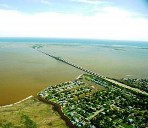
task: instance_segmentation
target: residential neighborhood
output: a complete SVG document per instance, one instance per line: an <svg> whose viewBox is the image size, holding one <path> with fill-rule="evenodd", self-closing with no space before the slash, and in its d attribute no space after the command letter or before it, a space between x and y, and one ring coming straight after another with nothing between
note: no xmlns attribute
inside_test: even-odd
<svg viewBox="0 0 148 128"><path fill-rule="evenodd" d="M54 86L50 86L38 93L38 97L41 99L45 100L46 102L53 103L58 106L60 106L60 108L64 114L69 120L71 123L77 127L92 128L110 128L108 127L115 128L117 127L122 128L146 128L148 125L148 121L147 123L148 117L148 96L140 93L134 92L134 90L129 90L128 88L124 88L113 83L101 77L92 75L90 74L84 74L80 76L75 80L63 83Z"/></svg>

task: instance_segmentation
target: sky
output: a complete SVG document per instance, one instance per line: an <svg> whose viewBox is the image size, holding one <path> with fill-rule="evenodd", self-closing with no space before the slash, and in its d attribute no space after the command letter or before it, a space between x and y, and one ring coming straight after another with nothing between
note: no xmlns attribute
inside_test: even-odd
<svg viewBox="0 0 148 128"><path fill-rule="evenodd" d="M80 38L101 39L124 40L133 40L148 41L148 0L0 0L0 37L44 37L75 38Z"/></svg>

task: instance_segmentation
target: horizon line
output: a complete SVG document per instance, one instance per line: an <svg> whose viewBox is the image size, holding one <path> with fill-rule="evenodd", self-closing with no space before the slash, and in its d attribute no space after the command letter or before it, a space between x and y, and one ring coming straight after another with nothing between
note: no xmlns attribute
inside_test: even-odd
<svg viewBox="0 0 148 128"><path fill-rule="evenodd" d="M0 37L0 39L5 38L40 38L53 39L72 39L79 40L77 39L82 40L101 40L114 41L132 41L130 42L134 41L137 42L141 41L144 42L148 42L148 40L141 40L127 39L112 39L98 38L85 38L81 37L83 38L75 37L43 37L39 36L41 37L33 36L2 36L4 37Z"/></svg>

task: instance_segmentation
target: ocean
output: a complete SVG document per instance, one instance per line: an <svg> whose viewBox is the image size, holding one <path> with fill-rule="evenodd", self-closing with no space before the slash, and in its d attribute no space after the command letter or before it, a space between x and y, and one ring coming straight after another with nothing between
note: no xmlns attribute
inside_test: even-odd
<svg viewBox="0 0 148 128"><path fill-rule="evenodd" d="M59 44L63 43L64 44L82 44L87 45L96 44L117 45L122 45L142 47L148 47L148 41L128 41L116 40L112 40L90 39L80 39L64 38L45 38L29 37L0 37L0 43L6 43L4 42L11 43L34 43L32 42L37 43L42 43Z"/></svg>
<svg viewBox="0 0 148 128"><path fill-rule="evenodd" d="M46 38L0 38L0 105L4 105L16 102L30 95L36 96L37 92L38 92L48 86L58 84L58 83L73 80L80 74L85 73L81 71L47 56L38 52L38 51L31 48L36 45L41 45L41 50L56 56L64 58L66 60L70 61L104 76L115 78L121 78L125 77L136 78L148 78L148 42L140 41L122 41L104 40L82 39Z"/></svg>

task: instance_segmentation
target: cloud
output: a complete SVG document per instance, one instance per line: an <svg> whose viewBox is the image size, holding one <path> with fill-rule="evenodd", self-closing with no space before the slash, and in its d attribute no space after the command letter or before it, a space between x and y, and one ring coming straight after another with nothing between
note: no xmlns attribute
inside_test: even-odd
<svg viewBox="0 0 148 128"><path fill-rule="evenodd" d="M106 1L100 0L71 0L74 2L80 2L90 4L104 4L111 3Z"/></svg>
<svg viewBox="0 0 148 128"><path fill-rule="evenodd" d="M88 16L73 14L68 14L49 12L30 14L25 14L17 11L11 10L0 10L0 18L1 16L0 25L0 36L20 36L18 37L24 36L35 37L33 36L42 37L59 37L80 38L110 39L129 40L148 40L147 32L148 28L148 19L144 18L135 18L131 17L134 15L126 11L115 8L106 7L102 12L99 12L94 15Z"/></svg>
<svg viewBox="0 0 148 128"><path fill-rule="evenodd" d="M44 4L49 5L51 4L50 0L41 0L40 2Z"/></svg>

